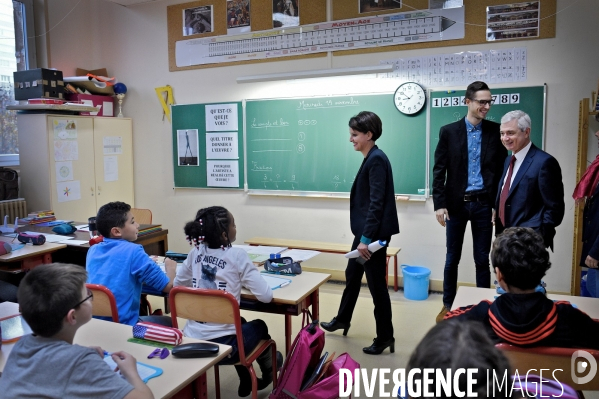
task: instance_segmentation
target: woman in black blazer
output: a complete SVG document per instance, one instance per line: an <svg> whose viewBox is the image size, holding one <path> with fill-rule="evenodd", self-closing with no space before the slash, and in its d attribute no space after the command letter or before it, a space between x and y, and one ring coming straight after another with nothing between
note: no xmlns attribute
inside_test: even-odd
<svg viewBox="0 0 599 399"><path fill-rule="evenodd" d="M395 203L393 179L391 165L386 155L374 143L382 135L382 122L376 114L364 110L349 120L350 141L356 151L363 153L364 159L352 186L350 197L350 217L351 229L354 236L352 250L357 249L361 258L350 259L345 272L346 284L337 316L330 321L321 323L322 328L330 332L343 329L343 335L347 334L355 305L359 294L362 277L365 273L369 289L375 306L374 313L376 324L376 337L371 346L362 349L366 354L381 354L387 346L394 353L394 343L391 304L385 276L386 272L386 246L371 254L368 250L368 244L377 240L386 240L388 245L392 235L399 233L399 227Z"/></svg>

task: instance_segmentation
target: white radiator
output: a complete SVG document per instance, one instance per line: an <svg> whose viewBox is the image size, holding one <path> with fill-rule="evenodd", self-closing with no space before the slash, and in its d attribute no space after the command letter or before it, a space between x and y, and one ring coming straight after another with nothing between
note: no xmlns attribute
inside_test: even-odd
<svg viewBox="0 0 599 399"><path fill-rule="evenodd" d="M10 200L0 201L0 224L2 224L4 220L5 215L9 215L9 224L13 224L16 217L22 218L28 216L27 208L25 199L21 198L16 199Z"/></svg>

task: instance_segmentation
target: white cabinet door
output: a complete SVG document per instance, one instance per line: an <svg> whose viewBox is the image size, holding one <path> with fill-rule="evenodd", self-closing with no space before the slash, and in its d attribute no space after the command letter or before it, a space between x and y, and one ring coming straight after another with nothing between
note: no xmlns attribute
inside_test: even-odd
<svg viewBox="0 0 599 399"><path fill-rule="evenodd" d="M94 126L92 118L72 116L49 116L47 125L48 131L48 145L50 160L50 188L51 202L57 218L79 221L87 221L88 217L96 215L96 183L94 169Z"/></svg>
<svg viewBox="0 0 599 399"><path fill-rule="evenodd" d="M132 147L132 132L131 119L98 117L94 119L94 145L96 192L97 209L108 202L121 201L134 206L134 197Z"/></svg>

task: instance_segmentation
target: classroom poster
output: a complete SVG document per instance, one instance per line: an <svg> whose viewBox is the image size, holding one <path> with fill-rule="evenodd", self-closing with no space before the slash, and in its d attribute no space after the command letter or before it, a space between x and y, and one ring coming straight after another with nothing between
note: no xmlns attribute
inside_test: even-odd
<svg viewBox="0 0 599 399"><path fill-rule="evenodd" d="M228 132L230 133L206 133L206 159L238 159L238 133Z"/></svg>
<svg viewBox="0 0 599 399"><path fill-rule="evenodd" d="M185 9L183 11L183 36L187 36L213 32L213 14L212 5L207 5Z"/></svg>
<svg viewBox="0 0 599 399"><path fill-rule="evenodd" d="M539 37L540 17L540 1L532 1L523 3L507 4L487 7L487 41L492 41Z"/></svg>
<svg viewBox="0 0 599 399"><path fill-rule="evenodd" d="M198 137L198 129L188 129L184 130L177 130L177 138L178 160L178 166L199 166L199 150L198 146L199 142Z"/></svg>
<svg viewBox="0 0 599 399"><path fill-rule="evenodd" d="M104 156L104 182L118 181L118 160L117 156Z"/></svg>
<svg viewBox="0 0 599 399"><path fill-rule="evenodd" d="M60 182L56 184L57 190L57 198L58 202L65 202L79 200L81 199L80 185L80 181L76 180L77 181Z"/></svg>
<svg viewBox="0 0 599 399"><path fill-rule="evenodd" d="M59 182L68 181L73 180L73 166L71 161L66 161L64 162L55 162L56 177L56 181Z"/></svg>
<svg viewBox="0 0 599 399"><path fill-rule="evenodd" d="M273 0L273 28L300 26L299 13L299 6L300 0Z"/></svg>
<svg viewBox="0 0 599 399"><path fill-rule="evenodd" d="M239 187L239 164L237 160L232 161L207 161L207 187Z"/></svg>
<svg viewBox="0 0 599 399"><path fill-rule="evenodd" d="M211 104L205 106L206 122L206 132L221 131L238 131L238 111L237 104L233 103L231 104Z"/></svg>
<svg viewBox="0 0 599 399"><path fill-rule="evenodd" d="M250 8L250 0L227 0L227 35L249 32L251 31Z"/></svg>

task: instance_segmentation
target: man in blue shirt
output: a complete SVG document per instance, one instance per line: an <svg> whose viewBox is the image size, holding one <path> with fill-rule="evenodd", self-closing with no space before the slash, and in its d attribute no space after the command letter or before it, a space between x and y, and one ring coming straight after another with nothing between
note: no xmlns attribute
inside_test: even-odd
<svg viewBox="0 0 599 399"><path fill-rule="evenodd" d="M467 222L470 220L473 240L473 250L477 287L490 287L490 279L489 256L493 232L494 206L498 186L507 152L501 142L498 123L485 120L493 101L489 87L483 82L477 81L470 84L466 90L465 101L468 109L466 117L456 122L440 127L439 140L435 153L435 162L433 170L433 201L437 220L441 226L446 227L446 243L447 251L444 271L443 296L443 307L437 318L438 323L450 308L456 295L458 270Z"/></svg>
<svg viewBox="0 0 599 399"><path fill-rule="evenodd" d="M176 261L169 259L165 259L166 274L160 268L145 252L141 245L133 243L137 238L139 224L135 221L128 204L121 202L111 202L101 207L98 212L96 220L98 231L104 237L103 241L91 247L87 253L86 266L88 273L87 283L104 285L111 290L115 298L119 317L119 322L123 324L134 325L140 320L139 314L142 285L145 284L153 289L167 293L171 290L176 272ZM172 325L170 317L162 316L146 316L143 320L170 326Z"/></svg>

